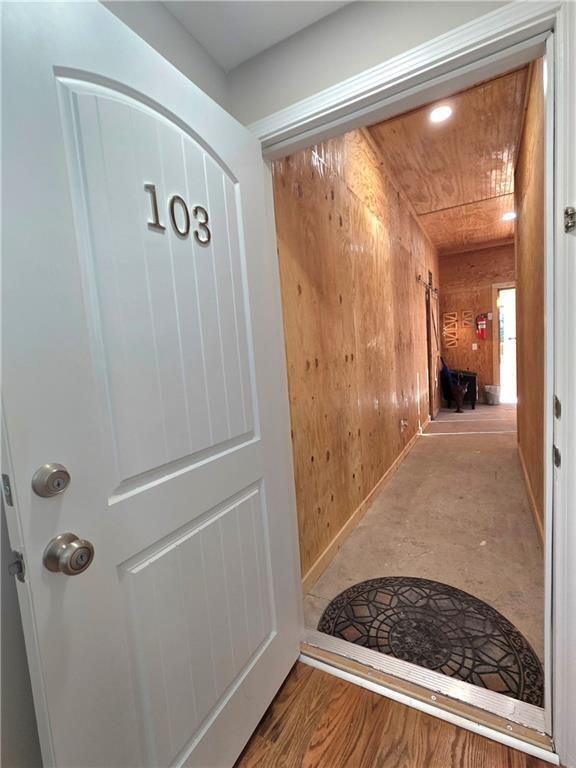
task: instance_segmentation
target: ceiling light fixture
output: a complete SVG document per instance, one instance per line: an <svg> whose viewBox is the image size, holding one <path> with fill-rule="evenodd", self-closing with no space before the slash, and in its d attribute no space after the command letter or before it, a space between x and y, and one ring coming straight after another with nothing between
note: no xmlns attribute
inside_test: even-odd
<svg viewBox="0 0 576 768"><path fill-rule="evenodd" d="M504 221L510 221L515 220L517 216L516 212L512 211L503 214L502 219Z"/></svg>
<svg viewBox="0 0 576 768"><path fill-rule="evenodd" d="M453 111L451 107L447 105L442 105L433 109L430 114L430 120L435 123L442 122L446 120L451 116Z"/></svg>

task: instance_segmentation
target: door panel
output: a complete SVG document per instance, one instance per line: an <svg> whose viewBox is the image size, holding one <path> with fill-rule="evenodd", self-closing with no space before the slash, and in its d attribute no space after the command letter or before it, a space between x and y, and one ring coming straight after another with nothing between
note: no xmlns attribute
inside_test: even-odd
<svg viewBox="0 0 576 768"><path fill-rule="evenodd" d="M118 483L135 476L252 432L252 390L249 372L242 274L244 270L238 239L237 209L234 180L189 134L163 116L124 94L85 82L60 79L65 96L70 100L64 116L73 123L67 133L75 144L67 149L79 185L78 227L85 226L89 257L85 279L88 292L95 298L92 319L96 364L102 375L102 388L113 428L113 450L117 460ZM170 224L169 201L176 194L188 203L188 214L180 203L173 206L177 225L182 232L194 206L202 204L211 214L209 226L226 235L202 244L190 236L184 238ZM141 226L153 217L154 205L164 230ZM134 179L156 179L154 197Z"/></svg>
<svg viewBox="0 0 576 768"><path fill-rule="evenodd" d="M151 747L151 765L167 765L209 725L217 703L233 694L249 665L254 665L274 634L271 619L270 569L260 488L251 488L233 501L211 511L191 526L187 526L119 566L128 602L136 654L134 674L145 728Z"/></svg>
<svg viewBox="0 0 576 768"><path fill-rule="evenodd" d="M264 172L259 143L242 127L99 4L12 4L3 11L4 180L3 349L4 440L3 471L10 475L15 504L6 510L12 547L24 553L27 580L18 586L44 762L61 768L232 765L297 656L300 631L298 558L280 301L274 243L267 223ZM88 569L74 578L43 567L43 551L52 538L68 530L92 542L96 556ZM73 479L64 493L48 499L35 496L30 485L35 469L52 460L66 465Z"/></svg>

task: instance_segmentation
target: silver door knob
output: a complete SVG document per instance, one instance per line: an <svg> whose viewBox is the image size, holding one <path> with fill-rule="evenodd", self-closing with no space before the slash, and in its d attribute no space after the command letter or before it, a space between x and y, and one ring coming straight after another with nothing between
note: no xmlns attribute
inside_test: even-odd
<svg viewBox="0 0 576 768"><path fill-rule="evenodd" d="M94 555L94 547L88 540L79 538L76 534L68 532L59 535L50 541L44 552L43 561L46 568L53 572L59 572L69 575L77 575L85 571L91 565Z"/></svg>
<svg viewBox="0 0 576 768"><path fill-rule="evenodd" d="M32 481L32 488L37 495L43 497L50 497L62 493L68 486L70 482L70 475L67 469L63 465L56 463L49 463L41 466L34 474Z"/></svg>

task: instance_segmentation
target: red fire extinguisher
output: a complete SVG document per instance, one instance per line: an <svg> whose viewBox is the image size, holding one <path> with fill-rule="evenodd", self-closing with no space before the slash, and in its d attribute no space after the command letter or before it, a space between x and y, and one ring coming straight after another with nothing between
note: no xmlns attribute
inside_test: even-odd
<svg viewBox="0 0 576 768"><path fill-rule="evenodd" d="M488 317L486 313L483 313L476 316L476 335L479 340L487 340L487 325Z"/></svg>

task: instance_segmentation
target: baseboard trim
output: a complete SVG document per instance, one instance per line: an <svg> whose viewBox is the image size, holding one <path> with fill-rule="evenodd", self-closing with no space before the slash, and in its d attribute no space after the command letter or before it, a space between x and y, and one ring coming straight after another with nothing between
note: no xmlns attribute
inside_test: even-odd
<svg viewBox="0 0 576 768"><path fill-rule="evenodd" d="M462 702L455 701L439 694L432 694L428 689L421 689L416 685L379 672L331 653L303 644L301 650L300 661L328 673L381 695L491 739L555 765L559 765L558 755L554 752L551 741L547 736Z"/></svg>
<svg viewBox="0 0 576 768"><path fill-rule="evenodd" d="M366 512L369 505L375 495L385 484L397 470L402 461L413 447L421 433L431 421L429 417L414 435L375 486L357 508L302 578L302 587L305 595L307 594L340 549L346 539Z"/></svg>
<svg viewBox="0 0 576 768"><path fill-rule="evenodd" d="M541 516L532 488L527 467L520 443L518 443L518 452L521 466L528 494L533 517L541 542L544 543L543 513Z"/></svg>

